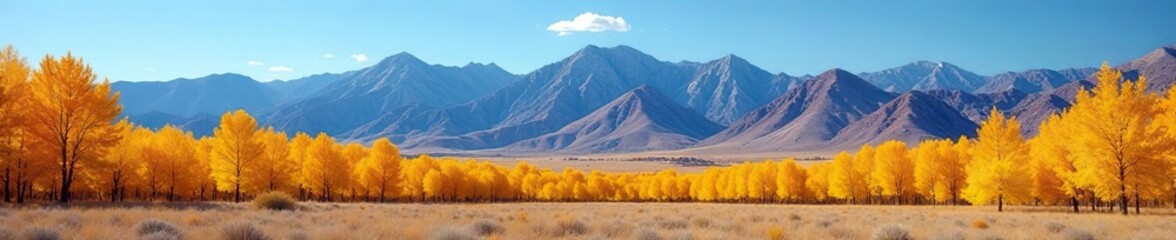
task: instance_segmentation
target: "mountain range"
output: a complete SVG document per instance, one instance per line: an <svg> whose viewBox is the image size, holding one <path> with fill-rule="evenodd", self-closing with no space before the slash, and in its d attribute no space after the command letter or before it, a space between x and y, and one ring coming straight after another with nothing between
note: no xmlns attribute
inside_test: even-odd
<svg viewBox="0 0 1176 240"><path fill-rule="evenodd" d="M602 47L590 45L565 58L523 75L511 74L494 64L471 63L460 67L429 64L408 53L395 54L367 68L343 73L326 73L285 81L260 82L245 76L229 73L159 82L115 82L112 87L123 94L124 114L132 121L152 128L172 123L201 135L210 135L223 111L246 109L263 123L285 131L324 132L342 139L363 142L386 136L410 153L538 154L546 153L587 154L656 151L711 152L831 152L896 139L914 143L923 139L971 136L991 108L1019 117L1028 136L1036 133L1037 122L1069 106L1076 91L1092 85L1093 68L1037 69L983 76L946 62L920 61L894 68L855 74L835 68L814 76L770 73L732 54L708 62L665 62L628 46ZM1130 78L1145 73L1152 90L1161 91L1176 83L1176 46L1168 46L1119 66Z"/></svg>

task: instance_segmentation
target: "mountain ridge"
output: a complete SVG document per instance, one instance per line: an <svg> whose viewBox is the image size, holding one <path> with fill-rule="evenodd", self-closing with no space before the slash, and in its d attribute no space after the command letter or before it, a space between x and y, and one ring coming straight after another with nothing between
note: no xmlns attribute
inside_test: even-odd
<svg viewBox="0 0 1176 240"><path fill-rule="evenodd" d="M1036 134L1037 121L1067 108L1079 87L1091 87L1090 68L1058 69L1032 69L983 77L946 62L919 61L878 72L856 75L835 67L816 76L770 73L732 53L709 61L665 62L629 46L602 47L589 45L568 56L526 74L512 74L493 64L469 63L459 67L430 64L406 52L391 55L370 66L351 72L317 74L285 81L260 82L239 74L216 74L194 79L177 79L165 82L116 82L114 88L122 93L127 117L150 128L170 124L205 132L221 112L242 108L255 114L262 125L271 125L283 131L325 132L342 140L366 142L382 137L390 138L408 152L493 152L500 150L577 153L595 153L705 149L742 152L774 152L807 151L828 147L838 148L877 141L881 137L915 141L929 137L956 137L970 134L967 128L984 119L991 107L1022 120L1024 135ZM1154 92L1170 86L1176 67L1176 47L1168 46L1118 66L1128 78L1145 73ZM677 127L667 133L622 127L627 117L639 113L641 125L657 128L670 121L656 118L668 114L687 119L694 128ZM664 106L657 110L617 107L617 101ZM603 126L612 121L619 125L582 133L568 127L591 125ZM641 147L624 132L658 140Z"/></svg>

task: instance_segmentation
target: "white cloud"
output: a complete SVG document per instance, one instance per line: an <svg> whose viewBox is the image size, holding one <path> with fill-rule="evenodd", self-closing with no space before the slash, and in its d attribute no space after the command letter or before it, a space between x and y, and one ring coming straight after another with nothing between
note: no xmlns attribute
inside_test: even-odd
<svg viewBox="0 0 1176 240"><path fill-rule="evenodd" d="M265 65L265 63L260 61L252 60L248 61L247 60L247 65L254 66L261 66Z"/></svg>
<svg viewBox="0 0 1176 240"><path fill-rule="evenodd" d="M334 59L335 57L335 55L331 53L327 53L323 55L322 58L327 59Z"/></svg>
<svg viewBox="0 0 1176 240"><path fill-rule="evenodd" d="M285 66L278 65L280 66L273 66L268 68L267 70L270 72L292 72L295 70L289 67Z"/></svg>
<svg viewBox="0 0 1176 240"><path fill-rule="evenodd" d="M557 32L559 36L564 36L572 34L574 32L602 32L607 31L626 32L630 30L631 26L625 21L623 17L602 15L590 12L586 12L577 16L571 20L560 20L546 27L548 31Z"/></svg>
<svg viewBox="0 0 1176 240"><path fill-rule="evenodd" d="M156 70L155 68L151 67L147 67L143 68L144 71L149 72L155 72Z"/></svg>
<svg viewBox="0 0 1176 240"><path fill-rule="evenodd" d="M356 53L358 54L354 54L350 55L350 58L356 61L361 63L367 61L368 59L369 58L365 55L367 54L362 54Z"/></svg>

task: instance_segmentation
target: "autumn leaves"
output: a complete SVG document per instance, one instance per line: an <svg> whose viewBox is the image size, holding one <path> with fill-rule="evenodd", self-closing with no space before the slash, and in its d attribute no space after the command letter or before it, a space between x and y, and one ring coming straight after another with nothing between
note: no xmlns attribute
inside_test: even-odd
<svg viewBox="0 0 1176 240"><path fill-rule="evenodd" d="M1052 174L1061 185L1058 192L1044 191L1057 197L1070 197L1076 212L1079 198L1086 198L1090 201L1117 201L1120 213L1128 214L1128 201L1134 199L1137 213L1140 203L1146 199L1162 199L1173 196L1173 186L1176 182L1176 102L1176 88L1169 89L1167 98L1148 92L1145 77L1141 76L1135 81L1120 82L1122 73L1104 64L1097 74L1098 85L1093 90L1079 92L1073 106L1060 115L1054 116L1042 124L1041 134L1031 141L1033 160L1042 162L1038 166L1053 171L1036 171L1040 174Z"/></svg>
<svg viewBox="0 0 1176 240"><path fill-rule="evenodd" d="M25 60L19 57L15 49L10 46L0 51L0 91L3 95L1 104L6 111L0 115L5 126L0 131L0 139L6 171L5 176L6 189L13 181L20 194L33 191L33 179L45 175L56 186L44 186L56 189L56 200L67 203L71 198L71 189L79 173L91 160L104 155L107 148L119 139L118 130L111 124L121 111L121 106L117 104L118 94L110 92L110 83L105 80L95 85L96 76L82 60L69 54L61 57L45 56L36 71L31 71ZM23 200L23 196L18 194L17 199Z"/></svg>
<svg viewBox="0 0 1176 240"><path fill-rule="evenodd" d="M522 163L510 168L485 162L423 156L405 160L391 140L379 138L368 147L357 143L341 143L326 134L286 133L262 126L244 110L225 113L213 136L196 139L193 134L170 125L154 131L115 119L120 111L117 93L111 93L108 82L95 83L96 77L82 61L69 55L60 58L46 57L35 72L10 47L0 52L0 161L3 165L5 201L30 197L68 202L71 198L121 200L242 200L263 192L282 191L307 199L326 201L462 201L697 201L720 202L881 204L996 204L999 211L1006 204L1072 205L1076 212L1081 202L1093 206L1114 201L1121 212L1127 213L1128 202L1157 204L1176 193L1176 90L1170 90L1167 98L1146 91L1146 79L1120 82L1123 74L1104 65L1098 76L1098 88L1078 93L1074 106L1042 123L1039 135L1027 140L1021 134L1021 123L993 109L975 138L925 140L913 146L894 140L835 155L832 161L804 164L793 160L749 162L684 174L669 169L653 173L609 173L571 169L553 171Z"/></svg>

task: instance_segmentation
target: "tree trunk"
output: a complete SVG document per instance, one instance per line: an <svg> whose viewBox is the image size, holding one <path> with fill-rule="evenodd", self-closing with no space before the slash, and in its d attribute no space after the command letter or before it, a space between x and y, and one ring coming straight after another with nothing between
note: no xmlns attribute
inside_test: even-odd
<svg viewBox="0 0 1176 240"><path fill-rule="evenodd" d="M998 212L1003 212L1003 193L998 195Z"/></svg>
<svg viewBox="0 0 1176 240"><path fill-rule="evenodd" d="M1140 202L1141 200L1138 191L1136 191L1135 194L1135 211L1137 215L1141 214L1140 207Z"/></svg>
<svg viewBox="0 0 1176 240"><path fill-rule="evenodd" d="M1121 188L1119 205L1120 211L1122 215L1126 215L1129 213L1128 208L1128 198L1125 189L1125 185L1121 184Z"/></svg>
<svg viewBox="0 0 1176 240"><path fill-rule="evenodd" d="M4 179L4 202L11 202L11 194L10 183L12 179L11 178L11 168L7 167L5 168Z"/></svg>
<svg viewBox="0 0 1176 240"><path fill-rule="evenodd" d="M118 176L117 171L116 173L112 173L112 182L110 194L110 202L115 202L118 191Z"/></svg>
<svg viewBox="0 0 1176 240"><path fill-rule="evenodd" d="M234 184L234 202L240 202L241 197L240 192L240 180L237 180ZM238 179L239 179L239 173L238 175Z"/></svg>
<svg viewBox="0 0 1176 240"><path fill-rule="evenodd" d="M1071 196L1071 202L1073 206L1073 212L1075 213L1079 213L1079 202L1076 196Z"/></svg>
<svg viewBox="0 0 1176 240"><path fill-rule="evenodd" d="M60 197L57 202L65 204L68 203L71 197L70 190L72 182L71 179L68 179L68 173L64 173L67 171L63 171L63 179L61 182Z"/></svg>
<svg viewBox="0 0 1176 240"><path fill-rule="evenodd" d="M20 179L20 174L18 174L18 181L15 183L17 184L16 189L16 202L19 204L23 204L25 199L24 197L26 192L25 183L23 183Z"/></svg>
<svg viewBox="0 0 1176 240"><path fill-rule="evenodd" d="M1089 195L1090 197L1090 201L1091 211L1093 212L1097 212L1098 200L1095 196L1093 192L1092 191Z"/></svg>

